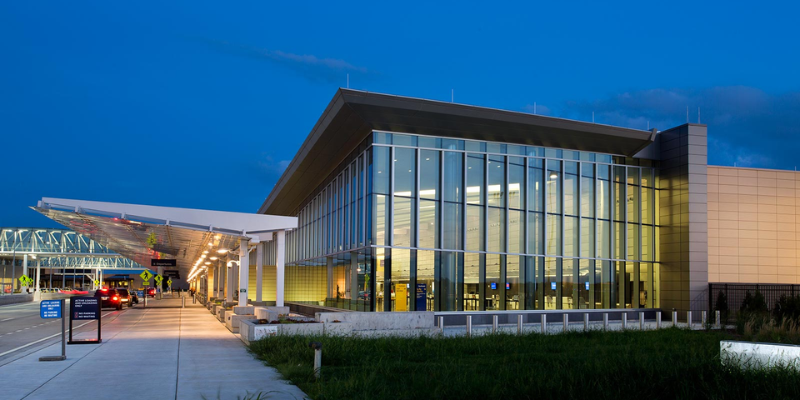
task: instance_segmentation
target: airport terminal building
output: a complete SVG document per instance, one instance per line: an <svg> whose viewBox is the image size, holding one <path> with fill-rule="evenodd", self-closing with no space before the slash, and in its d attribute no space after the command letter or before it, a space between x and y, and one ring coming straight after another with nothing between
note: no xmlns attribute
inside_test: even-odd
<svg viewBox="0 0 800 400"><path fill-rule="evenodd" d="M690 309L692 300L706 304L709 271L708 240L706 126L689 124L662 132L637 130L464 105L340 89L260 210L260 213L298 216L298 229L287 234L287 283L287 301L306 302L362 311L429 311L666 308Z"/></svg>
<svg viewBox="0 0 800 400"><path fill-rule="evenodd" d="M362 311L463 311L652 308L704 311L709 305L709 282L800 284L800 200L800 174L794 172L708 166L706 125L687 124L661 131L646 131L466 105L339 89L262 206L250 219L273 218L282 221L279 231L257 228L223 229L210 223L183 224L179 229L200 231L189 245L172 244L172 253L196 281L212 296L246 294L253 301L302 303ZM81 217L81 224L91 223L95 238L116 250L111 236L127 234L132 224L162 241L178 225L167 216L139 218L121 211L103 216L80 207L56 212L46 200L35 209L63 223ZM251 267L240 272L208 261L209 249L240 247L240 263ZM219 286L222 281L239 281L239 290ZM134 261L145 263L152 246ZM125 246L138 240L130 235Z"/></svg>

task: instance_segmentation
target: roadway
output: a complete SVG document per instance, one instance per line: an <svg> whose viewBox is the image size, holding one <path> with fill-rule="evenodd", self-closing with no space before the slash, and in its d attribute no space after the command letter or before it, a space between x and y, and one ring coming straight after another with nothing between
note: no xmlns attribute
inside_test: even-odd
<svg viewBox="0 0 800 400"><path fill-rule="evenodd" d="M57 342L61 339L61 319L41 319L39 309L39 302L25 303L0 306L0 366L4 365L26 355ZM75 333L90 331L96 329L96 321L76 321L74 325ZM118 311L108 308L101 313L103 326L112 321L127 310ZM68 311L68 298L65 306ZM69 327L67 319L67 336Z"/></svg>

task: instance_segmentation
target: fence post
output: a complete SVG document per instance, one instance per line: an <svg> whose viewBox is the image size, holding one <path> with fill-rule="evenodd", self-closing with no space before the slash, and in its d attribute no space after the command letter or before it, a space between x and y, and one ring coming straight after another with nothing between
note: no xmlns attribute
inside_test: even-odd
<svg viewBox="0 0 800 400"><path fill-rule="evenodd" d="M569 317L567 313L563 314L563 331L564 333L568 332Z"/></svg>
<svg viewBox="0 0 800 400"><path fill-rule="evenodd" d="M493 315L492 318L492 333L497 333L498 329L498 319L499 319L498 315Z"/></svg>
<svg viewBox="0 0 800 400"><path fill-rule="evenodd" d="M546 318L546 314L541 314L541 318L540 322L541 328L541 333L543 334L547 334L546 324L547 326Z"/></svg>
<svg viewBox="0 0 800 400"><path fill-rule="evenodd" d="M628 313L624 312L622 314L622 329L623 331L627 329L627 314Z"/></svg>
<svg viewBox="0 0 800 400"><path fill-rule="evenodd" d="M640 330L644 331L644 312L639 312L639 324Z"/></svg>
<svg viewBox="0 0 800 400"><path fill-rule="evenodd" d="M584 313L584 331L588 331L589 325L589 315L588 313Z"/></svg>
<svg viewBox="0 0 800 400"><path fill-rule="evenodd" d="M472 331L472 315L467 315L466 318L466 333L467 337L471 337Z"/></svg>
<svg viewBox="0 0 800 400"><path fill-rule="evenodd" d="M707 311L703 310L702 312L701 310L701 323L704 329L706 327L707 323Z"/></svg>
<svg viewBox="0 0 800 400"><path fill-rule="evenodd" d="M687 320L688 328L691 329L692 327L692 313L691 311L687 311Z"/></svg>
<svg viewBox="0 0 800 400"><path fill-rule="evenodd" d="M524 316L525 315L521 314L517 316L517 334L520 335L523 333L523 322Z"/></svg>
<svg viewBox="0 0 800 400"><path fill-rule="evenodd" d="M606 331L608 330L608 313L603 313L603 330Z"/></svg>
<svg viewBox="0 0 800 400"><path fill-rule="evenodd" d="M721 327L721 314L720 310L716 310L715 315L715 320L716 324L715 324L718 328Z"/></svg>
<svg viewBox="0 0 800 400"><path fill-rule="evenodd" d="M673 327L677 326L677 312L674 307L673 309L672 316L672 325Z"/></svg>
<svg viewBox="0 0 800 400"><path fill-rule="evenodd" d="M656 314L656 321L657 329L661 329L661 323L662 319L661 316L661 311L657 311Z"/></svg>
<svg viewBox="0 0 800 400"><path fill-rule="evenodd" d="M441 334L444 335L444 317L442 316L438 316L438 323Z"/></svg>

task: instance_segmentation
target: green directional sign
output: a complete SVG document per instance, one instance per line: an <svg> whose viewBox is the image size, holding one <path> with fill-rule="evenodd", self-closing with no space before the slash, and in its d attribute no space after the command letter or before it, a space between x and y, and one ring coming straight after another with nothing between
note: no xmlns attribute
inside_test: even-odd
<svg viewBox="0 0 800 400"><path fill-rule="evenodd" d="M149 281L153 276L153 274L148 270L144 270L140 275L141 278L145 281Z"/></svg>
<svg viewBox="0 0 800 400"><path fill-rule="evenodd" d="M160 275L155 275L155 280L158 285L160 285L163 279Z"/></svg>

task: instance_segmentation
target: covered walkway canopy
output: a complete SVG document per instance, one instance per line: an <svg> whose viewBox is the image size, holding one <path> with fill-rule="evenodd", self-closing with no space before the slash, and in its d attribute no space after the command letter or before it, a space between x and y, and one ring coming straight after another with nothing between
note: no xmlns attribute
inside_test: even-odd
<svg viewBox="0 0 800 400"><path fill-rule="evenodd" d="M260 275L263 262L261 243L275 239L277 251L276 263L277 275L276 304L283 306L284 258L285 230L297 229L297 218L293 217L141 205L52 198L42 198L33 209L69 228L91 238L112 250L144 266L157 265L151 260L176 260L176 266L189 281L198 281L211 264L210 257L228 257L228 267L236 267L236 263L244 266L239 273L239 305L246 305L249 267L249 252L254 249L258 250L256 261L257 275ZM257 301L261 301L261 290L257 290ZM238 250L238 261L231 260ZM228 290L229 301L232 291Z"/></svg>

